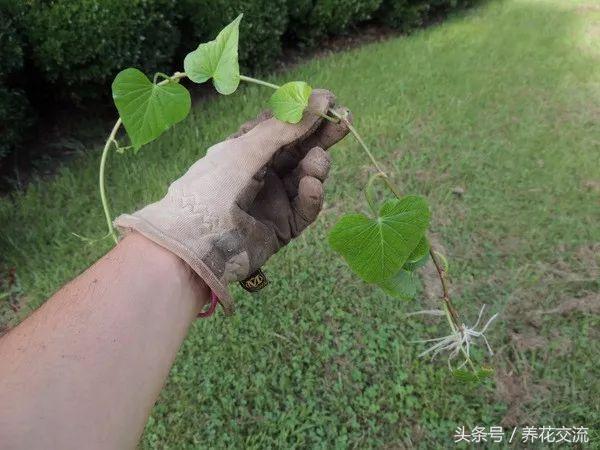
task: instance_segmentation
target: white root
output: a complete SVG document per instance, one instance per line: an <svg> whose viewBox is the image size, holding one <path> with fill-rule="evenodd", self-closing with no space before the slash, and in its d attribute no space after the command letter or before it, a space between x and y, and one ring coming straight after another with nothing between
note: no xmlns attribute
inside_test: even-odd
<svg viewBox="0 0 600 450"><path fill-rule="evenodd" d="M485 333L494 320L498 317L498 313L494 314L485 324L480 330L477 330L483 316L486 305L484 304L480 310L476 321L474 325L470 327L463 324L460 328L449 335L436 338L413 341L415 343L433 343L417 356L424 357L430 355L431 360L435 359L438 355L444 352L448 352L448 366L452 369L451 361L457 357L461 351L465 354L465 360L457 367L462 369L470 360L470 353L471 345L476 345L478 338L482 339L490 355L493 356L493 351L485 335ZM421 314L434 315L439 315L444 311L436 310L426 310L413 313L411 315Z"/></svg>

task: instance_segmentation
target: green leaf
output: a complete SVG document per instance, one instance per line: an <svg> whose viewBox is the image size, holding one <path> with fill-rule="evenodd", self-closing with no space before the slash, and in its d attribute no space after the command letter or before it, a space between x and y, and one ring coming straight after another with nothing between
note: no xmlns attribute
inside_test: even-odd
<svg viewBox="0 0 600 450"><path fill-rule="evenodd" d="M428 255L429 249L429 243L426 237L423 236L408 258L408 262L414 263L420 260L425 256Z"/></svg>
<svg viewBox="0 0 600 450"><path fill-rule="evenodd" d="M477 377L481 380L491 377L494 374L494 370L490 367L481 367L477 372Z"/></svg>
<svg viewBox="0 0 600 450"><path fill-rule="evenodd" d="M187 116L191 106L191 100L190 95L186 88L176 82L170 81L160 86L151 82L140 70L133 68L128 68L118 73L112 84L112 91L113 99L125 128L136 151L143 145L154 140L175 123L179 122Z"/></svg>
<svg viewBox="0 0 600 450"><path fill-rule="evenodd" d="M389 296L403 300L412 300L416 294L417 288L417 281L414 274L406 270L401 269L399 272L390 278L378 284L381 289Z"/></svg>
<svg viewBox="0 0 600 450"><path fill-rule="evenodd" d="M329 241L332 248L342 255L351 268L366 282L377 283L383 282L399 272L419 243L428 227L430 215L426 200L418 196L408 196L399 200L395 199L386 201L381 208L376 219L369 218L362 214L352 214L343 216L329 233Z"/></svg>
<svg viewBox="0 0 600 450"><path fill-rule="evenodd" d="M408 271L413 271L425 265L429 259L429 243L425 235L419 242L417 246L413 251L409 257L403 268Z"/></svg>
<svg viewBox="0 0 600 450"><path fill-rule="evenodd" d="M197 49L189 53L184 60L184 69L189 79L197 83L203 83L212 78L216 90L223 95L229 95L236 91L240 81L240 77L238 57L239 25L244 14L240 14L237 18L220 31L215 40L200 44Z"/></svg>
<svg viewBox="0 0 600 450"><path fill-rule="evenodd" d="M413 271L425 265L429 257L429 244L426 236L423 236L408 258L402 269L392 277L380 283L379 286L382 290L392 297L404 300L412 300L416 294L418 281Z"/></svg>
<svg viewBox="0 0 600 450"><path fill-rule="evenodd" d="M475 372L464 369L457 369L452 371L452 375L457 379L465 383L476 383L481 382L493 375L494 371L492 368L486 367L482 367Z"/></svg>
<svg viewBox="0 0 600 450"><path fill-rule="evenodd" d="M302 119L303 111L307 108L312 89L307 83L300 81L289 82L279 87L270 98L269 104L275 117L279 120L291 123L297 123Z"/></svg>
<svg viewBox="0 0 600 450"><path fill-rule="evenodd" d="M426 265L429 260L429 254L425 254L420 260L413 262L407 261L407 263L402 268L406 270L412 272Z"/></svg>

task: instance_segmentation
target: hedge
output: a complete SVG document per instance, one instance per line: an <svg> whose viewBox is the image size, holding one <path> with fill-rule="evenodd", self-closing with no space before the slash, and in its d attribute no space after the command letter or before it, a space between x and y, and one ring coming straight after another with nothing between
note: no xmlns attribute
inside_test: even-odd
<svg viewBox="0 0 600 450"><path fill-rule="evenodd" d="M370 19L380 6L382 0L318 0L314 1L308 0L290 0L290 24L288 32L291 38L296 40L299 44L310 47L317 45L320 39L328 35L336 35L346 31L356 24Z"/></svg>
<svg viewBox="0 0 600 450"><path fill-rule="evenodd" d="M23 67L24 53L22 38L21 34L15 24L21 19L17 16L22 12L19 10L7 10L2 13L0 24L0 56L2 63L0 66L0 78L4 79L6 76L18 71Z"/></svg>
<svg viewBox="0 0 600 450"><path fill-rule="evenodd" d="M171 63L180 38L177 23L176 0L34 0L30 0L31 8L25 18L26 33L31 49L31 57L37 70L44 80L58 89L57 95L70 96L77 100L94 97L106 92L106 87L118 71L125 67L132 65L148 72L164 69Z"/></svg>
<svg viewBox="0 0 600 450"><path fill-rule="evenodd" d="M240 26L240 40L241 44L239 50L240 63L244 68L254 70L268 68L280 56L282 42L281 37L288 24L287 0L186 0L180 5L182 15L188 18L189 26L182 25L191 32L182 43L186 52L195 48L198 43L213 39L220 30L241 12L245 14Z"/></svg>
<svg viewBox="0 0 600 450"><path fill-rule="evenodd" d="M25 134L34 122L34 111L31 109L29 101L24 91L17 88L6 88L0 85L0 161L4 156L8 155L13 148L22 141Z"/></svg>
<svg viewBox="0 0 600 450"><path fill-rule="evenodd" d="M34 115L29 108L30 100L39 101L40 91L49 102L58 99L80 104L89 100L108 102L110 82L119 70L128 66L136 66L149 73L159 70L165 72L180 69L182 56L201 42L212 39L220 29L240 12L245 14L241 27L240 61L245 69L259 71L269 67L281 55L282 45L304 47L317 46L325 37L347 32L367 21L375 21L406 32L428 21L432 15L442 15L455 8L466 6L476 0L26 0L18 1L0 0L0 130L2 137L0 144L0 158L11 148L16 148Z"/></svg>
<svg viewBox="0 0 600 450"><path fill-rule="evenodd" d="M378 13L378 19L382 22L391 27L405 32L416 27L421 26L423 21L426 17L430 6L430 2L419 0L384 0Z"/></svg>
<svg viewBox="0 0 600 450"><path fill-rule="evenodd" d="M0 160L14 147L20 142L22 137L32 123L32 112L25 92L20 88L19 73L24 68L24 56L25 52L22 32L18 25L22 22L23 10L17 3L0 3L0 52L0 109Z"/></svg>

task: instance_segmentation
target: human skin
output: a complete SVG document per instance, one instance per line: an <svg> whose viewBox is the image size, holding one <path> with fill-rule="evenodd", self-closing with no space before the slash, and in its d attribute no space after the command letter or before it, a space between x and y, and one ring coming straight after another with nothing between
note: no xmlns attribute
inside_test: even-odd
<svg viewBox="0 0 600 450"><path fill-rule="evenodd" d="M325 121L313 111L325 112L334 106L334 95L325 90L314 90L311 96L311 114L305 114L298 124L283 123L264 114L244 124L236 134L214 146L179 179L173 182L165 198L131 215L120 216L116 222L125 237L115 248L85 272L60 290L29 318L0 339L0 449L122 449L135 447L190 325L210 299L210 284L225 313L233 310L225 283L243 279L315 220L323 204L323 183L327 177L331 160L325 151L349 133L346 124Z"/></svg>
<svg viewBox="0 0 600 450"><path fill-rule="evenodd" d="M138 442L152 407L162 388L178 350L196 316L209 301L210 292L202 280L178 257L137 233L132 233L91 267L59 291L34 313L0 340L0 449L117 449L134 448Z"/></svg>

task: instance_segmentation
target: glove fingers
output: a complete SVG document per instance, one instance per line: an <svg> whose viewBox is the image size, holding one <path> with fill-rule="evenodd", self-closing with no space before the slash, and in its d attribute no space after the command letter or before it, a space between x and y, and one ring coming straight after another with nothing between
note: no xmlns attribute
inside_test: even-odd
<svg viewBox="0 0 600 450"><path fill-rule="evenodd" d="M292 124L280 121L274 118L267 119L259 123L237 139L239 145L245 149L248 160L253 161L260 167L269 161L278 150L285 148L293 148L295 144L306 139L318 128L323 119L313 112L325 113L332 106L335 99L331 92L320 89L314 89L309 101L308 111L304 113L302 120L296 124Z"/></svg>
<svg viewBox="0 0 600 450"><path fill-rule="evenodd" d="M306 175L312 176L322 182L327 178L331 163L331 157L326 151L319 147L313 147L307 154L299 164L298 169L301 174L301 178Z"/></svg>
<svg viewBox="0 0 600 450"><path fill-rule="evenodd" d="M265 175L263 188L259 191L254 200L247 207L242 209L247 210L248 214L267 226L277 237L282 244L286 244L292 237L292 232L290 224L290 201L284 189L282 180L271 170L267 170Z"/></svg>
<svg viewBox="0 0 600 450"><path fill-rule="evenodd" d="M349 132L347 124L343 121L337 123L325 120L316 132L308 136L306 140L300 145L307 151L315 147L320 147L326 150L344 138ZM344 107L337 107L333 109L339 114L347 117L348 121L352 124L352 117L348 109Z"/></svg>
<svg viewBox="0 0 600 450"><path fill-rule="evenodd" d="M254 201L257 195L263 188L265 184L265 181L268 170L266 166L263 166L259 171L255 173L246 186L246 189L242 190L239 195L237 199L237 203L240 208L246 211Z"/></svg>
<svg viewBox="0 0 600 450"><path fill-rule="evenodd" d="M284 178L284 185L288 194L289 198L294 198L298 193L299 181L306 176L310 176L315 178L322 182L324 182L328 175L331 163L331 157L326 151L319 147L313 147L306 155L292 172Z"/></svg>
<svg viewBox="0 0 600 450"><path fill-rule="evenodd" d="M299 124L289 124L272 118L264 120L239 137L213 146L211 151L207 152L204 163L220 164L220 161L235 161L235 167L232 167L232 172L237 173L232 186L233 190L245 191L238 200L243 205L248 205L262 188L262 184L253 182L255 175L268 164L271 164L273 156L279 149L296 147L295 143L303 140L317 129L323 119L314 113L306 112ZM328 110L334 100L333 94L325 90L315 89L309 100L309 111L324 112Z"/></svg>
<svg viewBox="0 0 600 450"><path fill-rule="evenodd" d="M316 178L311 176L305 176L300 180L298 188L298 194L292 203L293 219L295 226L293 233L294 237L298 235L310 224L315 220L322 207L323 201L323 183Z"/></svg>
<svg viewBox="0 0 600 450"><path fill-rule="evenodd" d="M248 121L241 125L239 129L233 134L226 139L232 139L237 138L245 134L249 131L255 127L260 123L268 119L272 118L272 112L269 110L264 110L255 118Z"/></svg>
<svg viewBox="0 0 600 450"><path fill-rule="evenodd" d="M336 123L325 120L323 120L321 124L314 132L307 136L305 140L283 148L274 155L271 166L280 176L284 176L295 168L301 159L314 147L319 147L326 150L347 135L349 131L347 124L344 122ZM350 114L346 108L341 107L334 109L341 115ZM351 122L351 115L349 119Z"/></svg>

